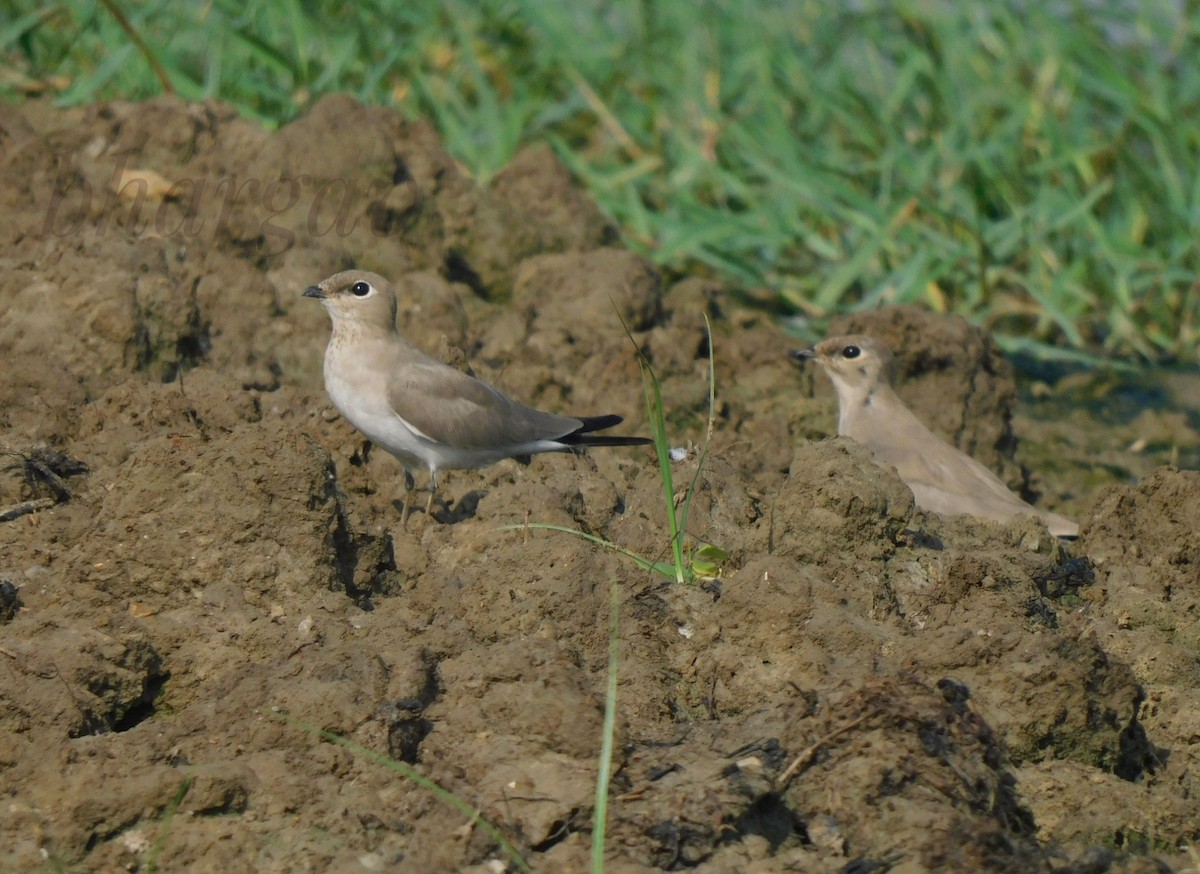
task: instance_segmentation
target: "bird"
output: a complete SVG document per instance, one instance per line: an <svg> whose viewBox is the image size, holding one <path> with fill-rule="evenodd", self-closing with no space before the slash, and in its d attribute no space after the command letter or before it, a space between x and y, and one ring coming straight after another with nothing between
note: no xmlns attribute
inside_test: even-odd
<svg viewBox="0 0 1200 874"><path fill-rule="evenodd" d="M893 466L912 492L918 508L942 515L969 515L1003 522L1023 514L1034 514L1043 520L1052 534L1061 537L1076 537L1079 524L1057 514L1033 507L1008 489L991 470L932 433L895 393L892 387L896 366L893 354L883 342L866 334L831 337L813 347L790 351L788 356L797 361L815 361L828 374L836 390L839 406L838 434L849 437L867 447L878 461Z"/></svg>
<svg viewBox="0 0 1200 874"><path fill-rule="evenodd" d="M397 301L394 286L381 275L361 270L341 271L304 290L301 296L321 300L331 318L332 331L324 356L323 374L326 391L337 410L372 442L396 457L405 469L406 493L401 525L408 523L414 469L426 468L430 476L430 492L425 513L430 516L440 470L481 468L509 457L525 457L544 452L578 451L586 447L638 446L653 442L647 438L595 434L623 422L619 415L567 416L541 411L514 400L488 384L428 356L402 337L396 327Z"/></svg>

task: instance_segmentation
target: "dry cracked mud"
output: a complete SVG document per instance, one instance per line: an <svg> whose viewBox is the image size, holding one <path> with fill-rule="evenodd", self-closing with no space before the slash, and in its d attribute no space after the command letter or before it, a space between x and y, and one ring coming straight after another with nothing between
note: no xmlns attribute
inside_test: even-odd
<svg viewBox="0 0 1200 874"><path fill-rule="evenodd" d="M880 332L900 351L903 396L935 427L1035 500L1084 522L1079 540L1059 543L1031 518L1002 525L919 513L904 483L834 431L830 386L786 360L791 341L768 313L705 277L667 277L632 252L546 147L529 148L484 188L463 174L428 126L333 96L279 131L265 131L222 105L166 99L61 110L37 102L0 108L0 451L0 869L7 871L497 871L512 863L471 819L373 759L309 732L310 725L409 764L479 810L539 872L587 870L608 664L610 589L619 599L619 700L606 855L611 872L1195 871L1200 812L1200 477L1193 469L1198 445L1195 374L1164 378L1153 406L1087 372L1022 387L992 339L961 320L903 307L844 317L833 328ZM403 470L336 415L320 383L328 317L301 290L351 264L389 275L400 289L400 329L429 352L547 410L625 415L625 433L647 431L639 369L621 319L656 367L677 444L700 446L707 430L707 316L712 320L718 415L691 509L689 536L728 551L719 576L679 586L577 537L501 526L537 522L572 526L654 559L668 553L662 486L652 452L639 448L543 457L445 476L441 508L400 527ZM678 485L696 474L695 451L675 465Z"/></svg>

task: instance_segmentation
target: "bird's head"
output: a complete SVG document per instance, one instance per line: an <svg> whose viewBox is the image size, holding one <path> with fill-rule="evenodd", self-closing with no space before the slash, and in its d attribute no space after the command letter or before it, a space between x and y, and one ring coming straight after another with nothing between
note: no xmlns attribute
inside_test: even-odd
<svg viewBox="0 0 1200 874"><path fill-rule="evenodd" d="M865 402L879 386L891 384L896 368L894 356L885 344L873 337L865 335L848 335L829 338L813 347L789 352L789 357L801 361L813 360L823 368L833 382L841 404Z"/></svg>
<svg viewBox="0 0 1200 874"><path fill-rule="evenodd" d="M395 330L397 304L393 285L380 275L366 271L348 270L333 275L303 291L303 296L321 300L330 314L336 331L350 329L391 332Z"/></svg>

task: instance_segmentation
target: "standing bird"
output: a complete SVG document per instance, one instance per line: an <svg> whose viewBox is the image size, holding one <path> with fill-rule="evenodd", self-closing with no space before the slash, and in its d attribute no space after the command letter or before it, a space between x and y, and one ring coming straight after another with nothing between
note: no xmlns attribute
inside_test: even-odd
<svg viewBox="0 0 1200 874"><path fill-rule="evenodd" d="M814 360L831 377L839 402L838 434L851 438L867 447L881 463L892 465L912 491L917 505L924 510L947 515L970 515L1003 522L1021 514L1034 514L1044 520L1052 534L1063 537L1078 536L1078 524L1059 515L1036 508L1017 497L992 471L935 435L909 410L892 389L891 382L895 372L895 359L886 345L867 335L852 335L827 339L813 348L791 351L788 356L801 361Z"/></svg>
<svg viewBox="0 0 1200 874"><path fill-rule="evenodd" d="M590 446L631 446L652 443L648 438L593 435L622 421L622 416L568 417L543 412L514 401L488 385L426 355L399 335L395 326L397 303L393 286L378 274L350 269L336 274L303 291L303 296L321 300L332 318L332 332L324 358L325 387L334 405L366 437L396 457L405 468L406 493L402 525L409 515L413 468L426 467L430 475L430 493L425 512L432 510L439 469L479 469L505 458L554 451L573 451Z"/></svg>

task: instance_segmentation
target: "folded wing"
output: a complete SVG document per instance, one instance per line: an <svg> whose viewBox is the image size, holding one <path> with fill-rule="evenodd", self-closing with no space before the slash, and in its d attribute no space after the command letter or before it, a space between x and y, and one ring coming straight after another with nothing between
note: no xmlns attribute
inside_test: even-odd
<svg viewBox="0 0 1200 874"><path fill-rule="evenodd" d="M392 410L420 435L435 443L460 449L491 449L522 446L541 440L555 440L582 428L583 422L579 419L542 412L514 401L479 380L432 360L406 363L389 383L388 396Z"/></svg>

